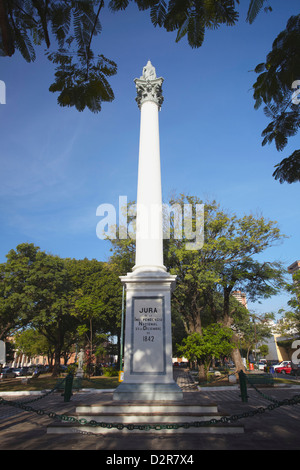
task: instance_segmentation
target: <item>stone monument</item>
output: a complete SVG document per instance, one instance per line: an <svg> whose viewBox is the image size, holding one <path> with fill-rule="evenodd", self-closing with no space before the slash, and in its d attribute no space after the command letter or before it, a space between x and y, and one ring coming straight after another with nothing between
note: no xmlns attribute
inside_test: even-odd
<svg viewBox="0 0 300 470"><path fill-rule="evenodd" d="M136 250L135 265L131 272L121 278L121 282L126 285L126 311L124 353L124 380L117 388L113 395L114 400L181 400L183 396L181 389L175 382L173 378L171 325L171 292L175 286L176 276L170 275L163 264L163 225L159 133L159 124L158 113L163 102L162 89L163 78L157 78L155 69L149 60L147 64L143 69L143 74L139 79L135 79L137 94L136 100L141 113L140 126L136 227Z"/></svg>
<svg viewBox="0 0 300 470"><path fill-rule="evenodd" d="M84 374L83 368L84 362L84 355L85 357L84 350L82 349L80 349L80 351L78 355L78 367L76 375L76 377L83 378Z"/></svg>

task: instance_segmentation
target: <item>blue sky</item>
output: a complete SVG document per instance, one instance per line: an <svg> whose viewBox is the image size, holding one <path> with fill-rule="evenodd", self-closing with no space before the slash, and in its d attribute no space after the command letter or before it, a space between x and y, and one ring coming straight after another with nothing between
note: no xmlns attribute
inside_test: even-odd
<svg viewBox="0 0 300 470"><path fill-rule="evenodd" d="M117 207L119 196L126 195L130 201L136 199L140 112L135 101L136 92L133 80L142 74L142 69L149 59L156 68L157 75L164 78L163 91L164 101L160 115L160 135L163 197L166 202L171 194L184 192L205 199L218 201L222 207L241 216L248 213L261 214L268 219L277 221L281 231L289 237L279 246L265 251L264 260L282 260L287 267L300 257L299 242L300 213L299 198L299 183L281 185L272 178L273 166L298 148L299 135L291 139L284 152L278 153L273 145L261 147L261 133L268 123L262 109L255 111L251 88L256 78L253 68L264 60L279 32L283 30L289 17L299 13L298 0L272 0L273 13L261 13L252 25L245 22L248 2L241 0L239 25L206 32L204 45L198 49L190 49L185 38L175 44L175 34L152 26L148 12L139 12L134 4L124 12L112 13L105 9L101 18L103 31L93 44L94 51L118 63L118 74L110 79L116 100L104 104L100 114L58 107L56 95L48 91L54 75L54 66L43 56L43 48L38 50L36 62L28 65L17 53L12 59L0 58L0 79L6 83L6 105L0 105L1 164L0 181L0 262L4 262L9 250L24 242L32 242L43 250L64 257L106 260L109 256L110 243L96 238L96 227L99 220L95 211L100 204L109 203ZM283 295L250 306L255 312L276 311L285 306L289 296Z"/></svg>

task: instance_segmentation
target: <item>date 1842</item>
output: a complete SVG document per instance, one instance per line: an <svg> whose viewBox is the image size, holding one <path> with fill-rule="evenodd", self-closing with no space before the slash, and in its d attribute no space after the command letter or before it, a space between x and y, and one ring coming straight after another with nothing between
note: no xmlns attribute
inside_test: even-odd
<svg viewBox="0 0 300 470"><path fill-rule="evenodd" d="M143 342L154 342L154 336L143 336Z"/></svg>

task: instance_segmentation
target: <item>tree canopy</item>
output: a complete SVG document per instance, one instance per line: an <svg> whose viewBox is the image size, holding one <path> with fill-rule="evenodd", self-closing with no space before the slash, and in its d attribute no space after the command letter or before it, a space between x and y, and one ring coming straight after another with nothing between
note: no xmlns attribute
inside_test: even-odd
<svg viewBox="0 0 300 470"><path fill-rule="evenodd" d="M122 288L117 275L107 264L96 260L78 260L64 259L44 252L32 244L25 243L19 245L8 253L6 263L0 264L0 338L4 339L18 332L31 329L34 333L27 333L26 339L37 333L47 339L47 344L43 343L44 350L51 351L55 360L55 370L57 370L62 356L76 344L86 345L88 341L91 355L108 335L120 335L120 327Z"/></svg>
<svg viewBox="0 0 300 470"><path fill-rule="evenodd" d="M0 336L3 340L16 332L34 330L22 339L24 347L29 347L31 339L36 332L46 338L47 342L39 342L44 351L54 356L56 367L75 344L87 346L91 355L101 351L108 335L121 336L122 286L118 277L130 271L134 263L133 255L135 243L133 239L117 239L113 241L113 255L108 263L91 260L64 259L44 252L34 245L26 243L19 245L8 253L6 262L0 265ZM253 328L248 327L252 315L233 295L237 289L245 292L249 300L255 301L275 295L285 287L284 270L280 262L261 260L260 256L266 249L283 240L284 236L274 221L269 221L262 216L246 215L241 217L224 210L214 200L204 204L204 243L200 249L187 249L188 236L182 226L182 237L173 237L178 228L171 217L170 237L164 240L164 261L169 273L177 275L177 284L172 296L172 318L174 350L179 351L178 343L194 333L201 336L206 329L216 324L231 331L231 354L239 371L243 366L239 352L240 338L253 338ZM194 205L203 203L199 198L181 194L170 201L171 207L176 203L182 212L185 204ZM196 217L197 211L193 211L191 223L193 231L197 225ZM132 217L127 222L132 223Z"/></svg>
<svg viewBox="0 0 300 470"><path fill-rule="evenodd" d="M58 105L65 107L75 106L77 110L82 111L87 108L95 113L101 111L103 102L110 102L114 100L114 93L108 79L117 73L117 63L101 54L96 54L93 49L93 39L103 31L100 19L105 0L0 0L0 55L12 57L17 49L28 63L36 59L35 47L42 45L46 46L48 59L55 65L55 79L48 89L52 92L58 94ZM300 80L299 67L300 34L299 15L290 17L285 30L281 32L275 40L271 51L264 62L259 64L255 70L259 75L253 87L256 110L264 102L265 114L272 120L263 132L263 145L274 141L279 152L286 146L288 139L299 131L299 105L291 102L291 87L295 81ZM152 24L168 31L177 31L176 42L186 38L191 48L200 48L204 42L206 30L215 29L222 25L233 26L239 21L238 0L110 0L107 7L113 12L126 9L131 2L135 2L139 10L149 10ZM300 180L300 150L295 150L290 157L285 158L275 166L274 178L280 182L292 183ZM250 0L246 19L251 25L267 0ZM264 11L272 11L272 6L266 5Z"/></svg>
<svg viewBox="0 0 300 470"><path fill-rule="evenodd" d="M240 217L221 209L217 201L207 201L204 205L204 243L200 250L186 250L187 237L182 229L182 237L175 238L174 233L177 229L172 218L169 238L164 240L164 263L168 271L177 276L176 288L172 294L172 317L174 311L173 333L179 336L178 342L182 341L183 325L187 335L195 333L202 334L204 328L213 323L219 323L233 330L235 334L232 338L235 344L232 354L238 367L243 368L238 349L239 337L244 322L249 321L249 313L233 296L234 291L239 290L246 293L249 300L256 301L278 294L285 286L285 273L281 262L261 260L260 256L270 247L281 242L284 238L275 221L270 221L262 216L246 215ZM112 239L113 253L111 262L115 263L123 274L130 271L134 263L133 257L135 240ZM194 207L204 202L198 198L182 194L172 199L169 204L172 208L176 203L183 210L184 204L190 204ZM194 210L193 223L193 232L196 226L196 213Z"/></svg>
<svg viewBox="0 0 300 470"><path fill-rule="evenodd" d="M83 111L86 107L93 112L100 112L102 102L111 102L115 97L107 78L117 73L117 66L114 61L108 59L101 54L95 54L92 48L92 38L99 34L102 28L99 18L101 10L104 6L104 0L28 0L24 1L14 0L0 0L0 55L12 57L17 49L27 62L33 62L36 57L35 46L45 45L47 49L47 58L55 64L55 80L48 89L52 92L59 92L58 101L59 106L75 106L79 111Z"/></svg>
<svg viewBox="0 0 300 470"><path fill-rule="evenodd" d="M255 71L258 75L257 79L253 86L254 92L255 108L257 109L264 103L264 113L270 120L268 126L263 130L262 135L263 137L262 146L274 142L277 150L282 151L286 147L289 138L296 135L300 126L300 109L299 102L293 94L300 84L300 14L292 17L287 22L286 29L279 34L273 42L272 49L268 54L264 62L257 65ZM275 166L275 170L273 176L281 183L285 182L292 183L300 180L300 150L295 150L290 157L285 158Z"/></svg>
<svg viewBox="0 0 300 470"><path fill-rule="evenodd" d="M102 102L111 102L114 98L114 93L107 79L117 73L117 64L102 54L95 54L92 44L95 36L101 34L102 26L100 19L105 0L25 0L0 0L0 55L12 57L17 49L28 63L36 59L36 46L46 45L48 59L55 64L55 80L48 89L52 92L59 92L58 101L59 106L75 106L80 112L87 107L93 112L100 112ZM240 2L232 0L110 0L107 5L112 12L126 9L131 1L137 4L139 10L149 10L152 23L169 31L177 31L176 42L186 36L190 47L199 48L203 43L207 29L216 29L221 25L234 26L240 17L235 5ZM248 10L252 19L257 9L251 0Z"/></svg>
<svg viewBox="0 0 300 470"><path fill-rule="evenodd" d="M200 365L204 365L206 375L208 375L209 368L213 359L221 359L229 356L234 346L231 340L233 335L231 328L223 327L218 323L216 324L211 324L203 329L202 335L195 333L184 339L182 343L179 347L179 352L190 361L196 361Z"/></svg>

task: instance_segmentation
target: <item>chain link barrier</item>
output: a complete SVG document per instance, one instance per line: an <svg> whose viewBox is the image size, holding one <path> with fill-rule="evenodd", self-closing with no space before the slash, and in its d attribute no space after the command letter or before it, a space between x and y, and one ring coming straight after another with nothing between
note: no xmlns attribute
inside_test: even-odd
<svg viewBox="0 0 300 470"><path fill-rule="evenodd" d="M93 420L88 420L85 418L79 418L63 414L58 414L54 412L41 409L36 409L26 403L18 402L14 402L6 400L2 397L0 397L0 405L6 405L18 408L28 412L32 412L37 414L40 416L47 416L52 419L61 420L59 421L75 424L81 426L100 427L106 429L112 429L121 430L125 429L132 430L148 431L155 430L177 430L181 428L186 429L193 427L196 428L222 424L231 424L236 422L241 419L246 418L265 413L267 411L271 411L282 406L295 405L300 404L300 395L295 395L294 397L274 402L265 407L259 407L253 410L249 410L245 412L228 416L223 416L219 419L215 418L205 421L198 421L178 423L160 424L132 424L114 423L100 422Z"/></svg>
<svg viewBox="0 0 300 470"><path fill-rule="evenodd" d="M35 402L41 400L45 398L56 391L64 388L66 380L66 377L65 377L54 386L51 390L47 391L46 391L40 396L36 398L20 402L23 404L27 404ZM1 401L1 396L0 399Z"/></svg>
<svg viewBox="0 0 300 470"><path fill-rule="evenodd" d="M253 382L251 382L251 378L247 377L246 373L245 375L244 373L247 382L257 393L267 400L273 402L273 403L277 403L279 401L265 394L255 386Z"/></svg>
<svg viewBox="0 0 300 470"><path fill-rule="evenodd" d="M230 416L223 416L220 418L213 418L209 420L178 423L156 424L131 424L115 423L99 422L95 420L88 420L85 418L79 418L64 414L58 414L52 411L47 411L43 409L36 409L28 404L44 398L62 386L64 379L59 383L53 389L42 396L32 400L24 402L12 401L6 400L0 396L0 406L9 406L17 408L27 412L35 413L40 416L47 416L52 419L66 423L73 424L80 426L90 426L91 428L100 427L104 429L115 429L120 431L124 429L130 430L151 431L182 429L206 427L210 426L230 424L235 423L241 419L255 416L285 406L292 406L300 403L300 394L296 394L291 399L276 400L264 394L260 391L249 381L256 391L266 399L273 402L265 407L259 407L253 410L249 410L239 414L234 414ZM88 432L78 429L74 429L74 432L81 432L84 434L97 434L92 432Z"/></svg>

